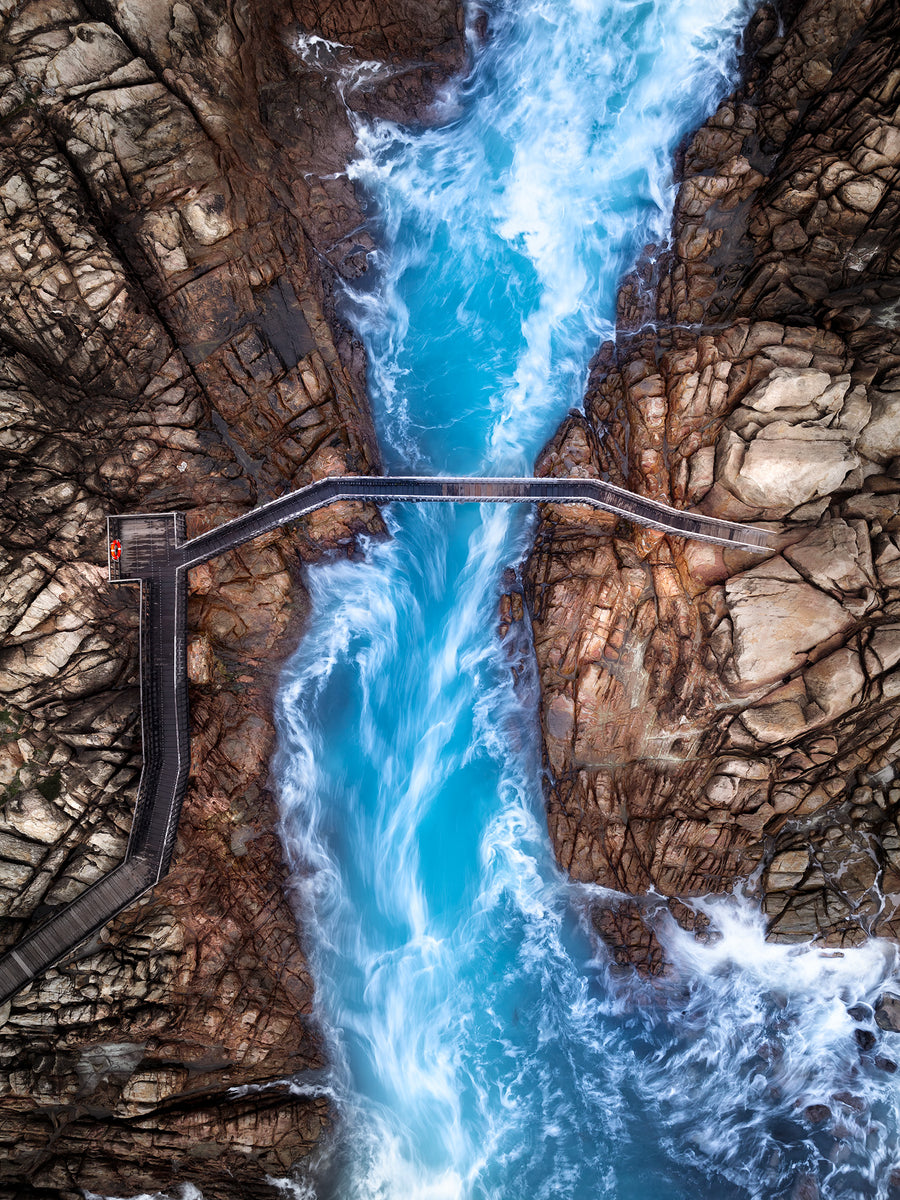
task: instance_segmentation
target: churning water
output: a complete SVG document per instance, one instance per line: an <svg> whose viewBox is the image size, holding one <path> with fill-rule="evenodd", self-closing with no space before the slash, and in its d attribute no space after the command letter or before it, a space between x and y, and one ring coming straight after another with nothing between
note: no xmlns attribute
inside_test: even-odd
<svg viewBox="0 0 900 1200"><path fill-rule="evenodd" d="M493 1200L887 1197L896 1147L896 1087L887 1072L860 1058L846 1004L873 997L897 965L878 945L838 958L765 945L758 922L736 903L716 908L722 941L704 948L673 928L668 937L679 971L664 993L617 981L578 924L578 892L555 870L543 816L535 682L526 638L504 647L495 636L501 575L527 547L530 515L522 509L396 505L387 513L392 539L364 546L364 562L337 562L309 570L313 622L284 679L280 702L280 778L285 838L295 866L343 1121L338 1142L305 1177L279 1183L285 1192L328 1200ZM348 312L369 352L371 395L388 472L529 474L539 447L583 390L589 356L611 329L617 283L645 242L665 239L671 218L673 149L732 86L737 35L751 10L740 0L497 0L490 4L490 38L475 48L472 74L443 99L440 127L413 131L385 123L361 126L353 176L370 200L379 246L366 285L347 297ZM833 1117L811 1126L802 1115L813 1104L828 1105Z"/></svg>

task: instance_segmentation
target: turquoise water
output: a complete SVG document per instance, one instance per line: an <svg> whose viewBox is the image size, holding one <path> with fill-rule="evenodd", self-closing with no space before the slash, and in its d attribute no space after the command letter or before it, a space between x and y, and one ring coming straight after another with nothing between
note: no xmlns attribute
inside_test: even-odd
<svg viewBox="0 0 900 1200"><path fill-rule="evenodd" d="M615 978L578 920L586 889L573 887L555 870L544 821L536 685L526 630L508 647L495 637L501 575L527 551L531 517L526 509L394 505L387 513L392 539L364 546L364 560L310 568L313 624L285 675L279 705L282 831L293 862L334 1070L329 1082L344 1116L339 1139L308 1171L279 1185L299 1197L341 1200L596 1200L816 1196L885 1196L896 1152L896 1085L859 1060L845 1005L875 994L897 963L878 945L839 959L765 946L758 921L740 904L715 909L723 940L705 948L670 930L678 972L663 994ZM379 247L363 287L346 297L346 309L369 352L371 393L386 471L524 474L566 410L581 401L589 357L611 329L617 283L646 242L663 240L671 218L673 148L731 88L736 36L751 10L736 0L521 0L490 5L491 38L476 48L472 73L443 98L439 127L412 132L387 123L361 126L353 176L367 195ZM864 1098L864 1111L842 1110L843 1133L809 1131L800 1110L845 1088Z"/></svg>

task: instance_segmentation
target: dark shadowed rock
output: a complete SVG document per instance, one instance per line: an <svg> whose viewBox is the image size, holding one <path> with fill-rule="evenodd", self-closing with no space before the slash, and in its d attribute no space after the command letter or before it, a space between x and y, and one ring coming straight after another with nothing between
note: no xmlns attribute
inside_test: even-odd
<svg viewBox="0 0 900 1200"><path fill-rule="evenodd" d="M856 1112L861 1113L865 1111L867 1106L864 1098L853 1094L847 1091L833 1093L832 1099Z"/></svg>
<svg viewBox="0 0 900 1200"><path fill-rule="evenodd" d="M802 1174L795 1182L790 1193L791 1200L819 1200L820 1192L817 1180L813 1175Z"/></svg>
<svg viewBox="0 0 900 1200"><path fill-rule="evenodd" d="M884 992L878 1000L875 1009L875 1022L883 1030L890 1032L900 1032L900 995L890 992Z"/></svg>
<svg viewBox="0 0 900 1200"><path fill-rule="evenodd" d="M865 1022L871 1020L873 1016L873 1010L869 1005L860 1003L847 1009L848 1014L854 1021L861 1022Z"/></svg>
<svg viewBox="0 0 900 1200"><path fill-rule="evenodd" d="M823 1123L831 1118L831 1111L829 1107L823 1104L812 1104L803 1109L804 1116L809 1123L813 1125L818 1125Z"/></svg>

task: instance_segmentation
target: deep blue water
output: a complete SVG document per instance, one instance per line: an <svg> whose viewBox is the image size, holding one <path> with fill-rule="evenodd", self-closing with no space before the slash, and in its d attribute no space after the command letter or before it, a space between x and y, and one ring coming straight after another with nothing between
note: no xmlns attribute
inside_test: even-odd
<svg viewBox="0 0 900 1200"><path fill-rule="evenodd" d="M527 549L531 517L526 509L395 505L387 512L392 539L366 545L364 562L338 562L308 570L314 621L285 676L279 704L279 771L285 835L309 929L319 1005L335 1065L330 1084L344 1113L340 1144L281 1187L297 1196L339 1200L673 1200L766 1197L804 1200L811 1179L825 1196L887 1196L888 1173L897 1156L896 1084L859 1063L845 1004L874 994L897 963L877 944L839 959L764 945L759 921L740 903L716 908L722 941L704 948L671 931L678 976L664 995L615 979L578 922L584 889L573 889L554 867L543 811L535 682L526 632L510 651L495 636L500 577ZM739 0L497 0L489 5L491 38L476 48L472 73L443 99L439 126L415 133L387 123L361 126L353 177L368 197L378 246L369 274L345 306L370 355L370 391L388 472L529 474L537 451L569 408L580 403L590 356L611 330L617 284L646 242L664 240L671 220L673 147L731 90L737 34L752 10ZM843 1109L843 1134L809 1131L800 1110L844 1088L864 1098L864 1112ZM510 653L524 666L514 686Z"/></svg>

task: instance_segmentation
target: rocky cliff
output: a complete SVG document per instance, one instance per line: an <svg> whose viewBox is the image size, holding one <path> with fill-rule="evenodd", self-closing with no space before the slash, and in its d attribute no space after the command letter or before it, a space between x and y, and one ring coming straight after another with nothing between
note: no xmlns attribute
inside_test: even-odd
<svg viewBox="0 0 900 1200"><path fill-rule="evenodd" d="M597 909L594 921L619 958L658 971L664 958L656 935L661 901L687 929L705 925L690 898L730 890L741 879L759 896L773 939L853 946L871 934L900 936L900 371L900 76L895 62L900 23L896 5L876 0L812 0L757 11L747 33L744 82L683 148L671 244L649 250L619 294L617 334L593 362L583 412L571 414L541 456L537 473L600 476L676 505L742 521L758 521L778 533L779 553L765 558L669 538L588 512L549 508L543 513L527 573L541 683L550 829L560 862L574 877L639 897Z"/></svg>
<svg viewBox="0 0 900 1200"><path fill-rule="evenodd" d="M106 512L180 509L192 534L316 476L377 469L377 454L364 392L362 353L335 314L335 279L361 271L367 246L356 198L342 171L354 143L348 109L423 116L434 87L462 63L461 20L456 0L338 3L193 0L0 0L0 632L0 940L7 946L111 867L125 850L140 763L135 595L104 583ZM194 766L172 875L147 898L0 1013L0 1197L81 1196L80 1188L123 1196L196 1179L208 1198L256 1195L314 1145L332 1118L316 1082L325 1062L312 1016L312 989L289 903L267 779L275 673L300 632L305 609L298 558L348 546L357 530L380 528L377 511L347 504L192 572L190 610Z"/></svg>

